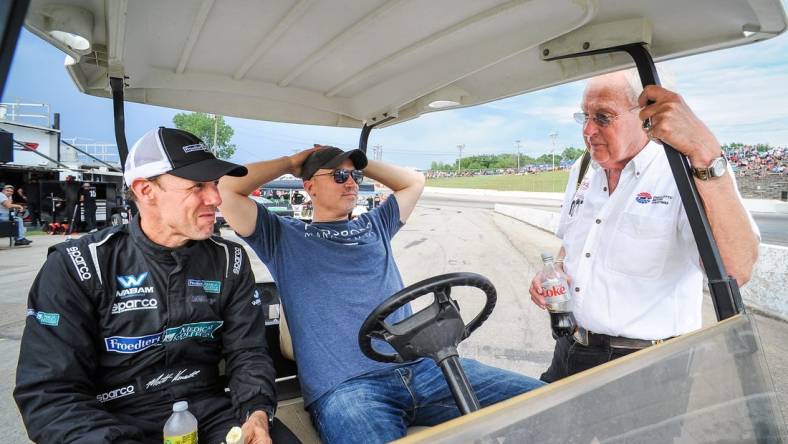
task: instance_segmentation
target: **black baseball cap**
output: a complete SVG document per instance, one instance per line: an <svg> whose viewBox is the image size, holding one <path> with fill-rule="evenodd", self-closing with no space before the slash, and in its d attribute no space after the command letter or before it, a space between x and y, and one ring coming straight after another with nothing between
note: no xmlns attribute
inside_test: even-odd
<svg viewBox="0 0 788 444"><path fill-rule="evenodd" d="M239 177L247 175L247 168L243 166L222 160L216 158L207 145L196 136L188 132L178 129L160 127L146 133L133 145L125 162L124 180L129 187L136 178L147 178L167 173L179 177L200 182L206 182L216 180L226 175Z"/></svg>
<svg viewBox="0 0 788 444"><path fill-rule="evenodd" d="M355 169L361 170L365 168L368 162L365 153L359 149L355 149L348 151L344 151L339 148L331 146L323 146L323 147L309 155L302 165L301 178L305 180L311 179L314 174L320 169L334 169L347 159L351 160Z"/></svg>

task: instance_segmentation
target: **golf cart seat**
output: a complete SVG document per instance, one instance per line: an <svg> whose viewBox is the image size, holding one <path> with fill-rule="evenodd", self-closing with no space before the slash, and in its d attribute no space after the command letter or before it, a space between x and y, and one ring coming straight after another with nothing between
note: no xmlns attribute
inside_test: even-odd
<svg viewBox="0 0 788 444"><path fill-rule="evenodd" d="M277 417L287 425L305 444L319 441L318 435L312 424L309 413L304 409L303 398L299 398L282 401L278 404ZM290 360L295 361L291 337L283 306L280 306L279 329L279 343L281 355L285 358ZM408 435L430 428L423 426L412 426L407 429Z"/></svg>

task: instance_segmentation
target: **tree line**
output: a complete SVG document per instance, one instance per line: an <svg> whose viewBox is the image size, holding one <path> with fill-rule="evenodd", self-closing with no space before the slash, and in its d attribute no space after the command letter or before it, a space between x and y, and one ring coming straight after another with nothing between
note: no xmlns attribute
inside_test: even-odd
<svg viewBox="0 0 788 444"><path fill-rule="evenodd" d="M484 155L469 156L461 159L461 169L468 170L501 169L517 168L518 164L517 154L490 154ZM522 168L531 165L550 164L554 161L557 166L562 160L575 160L581 156L585 150L573 147L568 147L560 154L556 154L554 159L553 154L543 154L537 157L533 157L525 154L519 154L519 166ZM434 160L431 164L431 171L454 171L458 170L458 159L451 163L445 163Z"/></svg>

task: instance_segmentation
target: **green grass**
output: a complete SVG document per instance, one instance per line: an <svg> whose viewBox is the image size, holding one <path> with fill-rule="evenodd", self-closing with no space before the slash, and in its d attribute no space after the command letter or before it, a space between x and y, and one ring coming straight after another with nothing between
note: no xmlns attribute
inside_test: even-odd
<svg viewBox="0 0 788 444"><path fill-rule="evenodd" d="M427 179L426 186L432 187L461 188L480 189L487 189L505 191L557 192L564 192L567 183L569 171L556 171L536 174L529 174L521 176L511 175L462 177Z"/></svg>

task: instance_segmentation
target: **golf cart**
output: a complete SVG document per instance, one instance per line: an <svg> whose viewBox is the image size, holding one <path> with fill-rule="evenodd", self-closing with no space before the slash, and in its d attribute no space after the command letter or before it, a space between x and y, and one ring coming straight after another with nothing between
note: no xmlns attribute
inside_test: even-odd
<svg viewBox="0 0 788 444"><path fill-rule="evenodd" d="M644 84L658 83L654 62L765 40L785 32L787 19L781 0L667 0L660 2L625 0L344 1L296 0L285 2L154 0L32 0L25 21L26 28L68 54L65 67L80 92L113 99L117 140L122 160L127 153L122 105L127 101L278 122L360 128L359 149L366 150L371 130L397 124L440 109L472 106L636 65ZM372 359L403 362L423 355L439 360L464 417L405 437L402 442L662 442L664 430L680 427L683 436L696 441L780 442L788 438L759 337L736 284L725 272L685 158L666 144L665 149L705 268L718 323L485 409L480 409L456 359L456 345L485 320L494 306L495 291L485 278L472 274L440 276L410 286L385 301L367 320L360 332L360 347ZM299 402L294 363L276 356L281 385L291 382L292 390L281 389L279 416L305 440L316 440ZM457 305L449 290L454 284L480 287L488 299L484 309L465 326L457 317ZM271 342L275 353L287 349L286 322L277 306L276 286L261 284L267 295ZM434 304L396 325L386 324L385 315L426 292L435 294ZM383 356L369 347L372 338L386 338L398 353ZM683 411L672 410L670 400L689 389L691 401Z"/></svg>

